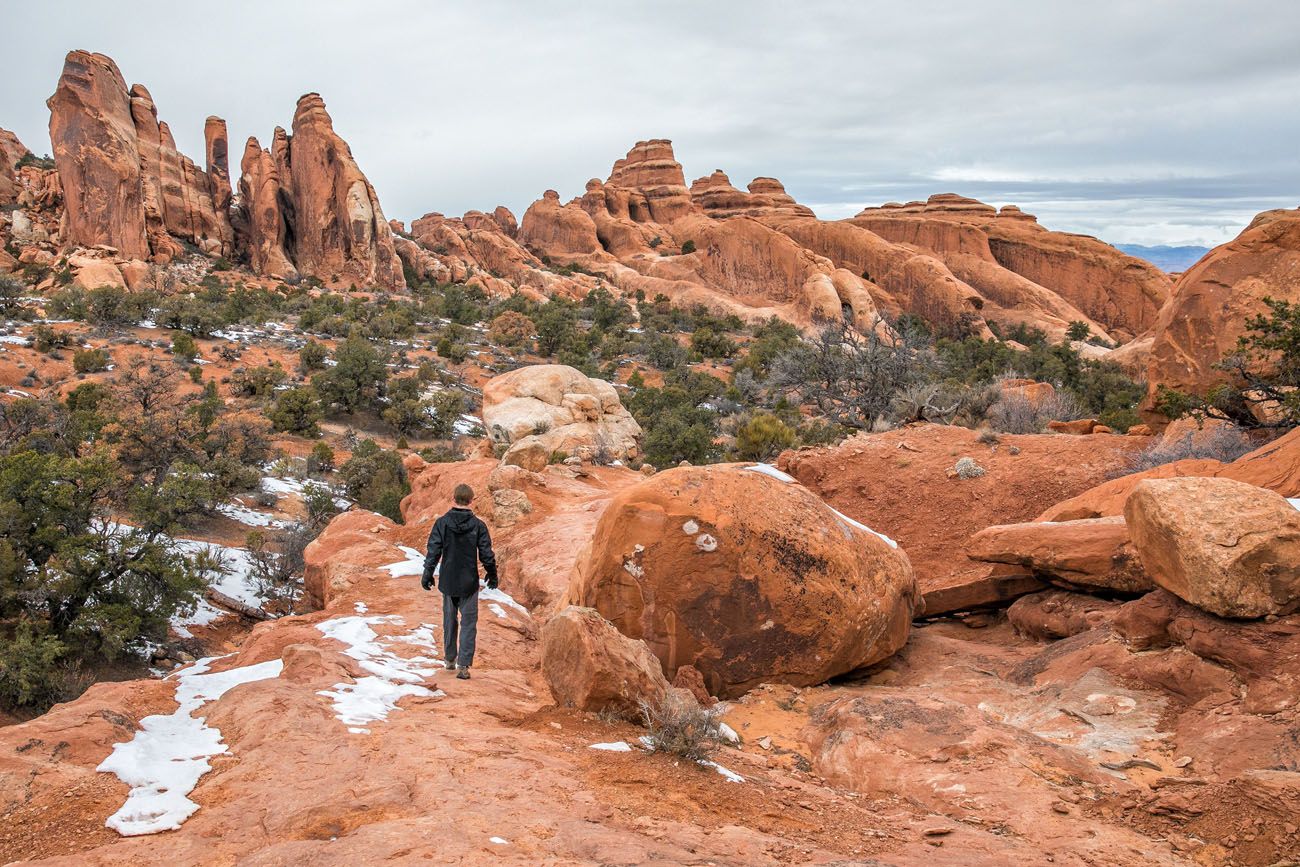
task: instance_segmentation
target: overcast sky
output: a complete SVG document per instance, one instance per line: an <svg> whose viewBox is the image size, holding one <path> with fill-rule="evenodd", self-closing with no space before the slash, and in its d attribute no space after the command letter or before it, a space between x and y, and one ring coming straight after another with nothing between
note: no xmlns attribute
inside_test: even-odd
<svg viewBox="0 0 1300 867"><path fill-rule="evenodd" d="M721 167L741 189L755 175L775 176L823 218L847 217L866 205L950 191L1025 208L1051 228L1090 233L1112 242L1214 244L1232 238L1257 211L1300 204L1300 1L1256 0L1248 5L1194 0L910 2L491 2L277 2L167 3L42 1L5 5L6 43L0 121L39 154L49 151L46 107L68 49L83 48L113 56L127 81L146 84L183 150L202 164L204 118L211 113L228 119L234 159L250 134L266 142L276 124L288 127L298 95L319 91L389 216L407 221L432 210L452 214L506 204L518 215L548 187L570 199L640 138L671 138L689 181Z"/></svg>

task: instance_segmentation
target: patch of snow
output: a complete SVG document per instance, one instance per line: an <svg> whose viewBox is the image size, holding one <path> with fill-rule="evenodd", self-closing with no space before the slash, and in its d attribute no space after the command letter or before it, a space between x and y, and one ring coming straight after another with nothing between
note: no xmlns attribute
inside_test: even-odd
<svg viewBox="0 0 1300 867"><path fill-rule="evenodd" d="M763 463L758 463L745 469L750 471L757 472L771 477L786 483L794 483L796 480L791 476L769 464Z"/></svg>
<svg viewBox="0 0 1300 867"><path fill-rule="evenodd" d="M614 752L630 752L634 749L626 742L621 741L617 742L599 743L590 745L591 749Z"/></svg>
<svg viewBox="0 0 1300 867"><path fill-rule="evenodd" d="M847 516L832 508L831 511L842 521L852 526L876 536L884 541L892 548L898 549L898 543L891 538Z"/></svg>
<svg viewBox="0 0 1300 867"><path fill-rule="evenodd" d="M490 837L490 842L497 845L510 845L510 841L504 838L498 836Z"/></svg>
<svg viewBox="0 0 1300 867"><path fill-rule="evenodd" d="M1287 498L1288 502L1296 509L1300 510L1300 498Z"/></svg>
<svg viewBox="0 0 1300 867"><path fill-rule="evenodd" d="M701 550L705 552L712 552L716 550L718 546L716 538L708 534L701 534L695 538L695 545Z"/></svg>
<svg viewBox="0 0 1300 867"><path fill-rule="evenodd" d="M275 518L263 512L258 511L239 503L225 503L217 507L218 512L244 525L254 527L265 527L282 528L288 526L289 522Z"/></svg>
<svg viewBox="0 0 1300 867"><path fill-rule="evenodd" d="M220 657L204 658L177 675L176 700L179 706L172 714L145 716L131 741L115 744L112 753L97 767L98 771L112 773L131 788L125 804L104 823L124 836L136 836L177 829L200 807L187 797L203 775L210 770L208 758L229 752L219 730L208 726L204 717L193 716L204 704L219 699L225 692L238 685L278 677L284 664L279 659L208 674L211 663Z"/></svg>
<svg viewBox="0 0 1300 867"><path fill-rule="evenodd" d="M421 576L423 572L426 554L406 545L398 545L399 550L406 555L406 559L379 567L389 572L393 578Z"/></svg>
<svg viewBox="0 0 1300 867"><path fill-rule="evenodd" d="M735 783L744 783L745 779L740 775L711 760L703 760L699 763L704 766L713 768L720 774L729 781Z"/></svg>
<svg viewBox="0 0 1300 867"><path fill-rule="evenodd" d="M739 744L740 740L739 736L734 729L725 723L720 722L718 726L719 733L722 738L733 744Z"/></svg>
<svg viewBox="0 0 1300 867"><path fill-rule="evenodd" d="M693 520L687 520L683 525L683 532L689 535L694 535L699 532L699 525Z"/></svg>
<svg viewBox="0 0 1300 867"><path fill-rule="evenodd" d="M404 635L379 636L372 627L380 625L402 626L404 620L398 615L381 616L348 616L317 623L317 628L325 635L348 646L344 653L358 661L362 669L370 673L350 683L336 683L332 690L321 690L318 694L331 698L336 717L353 733L369 734L364 724L385 719L403 697L412 695L426 697L441 696L443 692L425 687L421 682L445 666L438 658L431 625L424 624ZM434 656L400 656L391 649L394 644L406 644L428 649Z"/></svg>
<svg viewBox="0 0 1300 867"><path fill-rule="evenodd" d="M500 619L508 619L508 614L500 605L492 601L488 606L490 611Z"/></svg>
<svg viewBox="0 0 1300 867"><path fill-rule="evenodd" d="M499 589L490 589L481 583L479 597L490 602L497 602L514 609L526 617L531 617L530 613L527 608L516 601L507 593Z"/></svg>
<svg viewBox="0 0 1300 867"><path fill-rule="evenodd" d="M29 339L18 335L9 335L0 335L0 343L12 344L15 345L26 346L30 345Z"/></svg>

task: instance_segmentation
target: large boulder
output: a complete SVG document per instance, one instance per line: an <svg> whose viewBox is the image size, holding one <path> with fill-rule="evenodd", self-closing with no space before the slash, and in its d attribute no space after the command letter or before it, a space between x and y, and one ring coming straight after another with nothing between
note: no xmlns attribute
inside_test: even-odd
<svg viewBox="0 0 1300 867"><path fill-rule="evenodd" d="M482 420L493 442L509 446L527 438L538 453L552 454L558 451L590 457L617 459L636 458L640 452L641 428L621 403L613 386L602 380L592 379L569 366L549 364L527 366L493 378L483 388ZM526 462L520 462L528 469L540 469Z"/></svg>
<svg viewBox="0 0 1300 867"><path fill-rule="evenodd" d="M765 681L811 685L887 658L904 644L919 597L909 558L892 541L839 514L794 480L766 466L731 465L671 469L616 494L598 523L588 551L580 557L569 590L570 602L596 609L627 636L644 639L669 673L691 664L700 671L710 694L732 698Z"/></svg>
<svg viewBox="0 0 1300 867"><path fill-rule="evenodd" d="M1060 522L1034 522L988 527L972 536L967 548L968 556L975 560L1023 566L1054 583L1115 591L1122 593L1143 593L1154 589L1155 585L1144 571L1130 540L1128 529L1122 516Z"/></svg>
<svg viewBox="0 0 1300 867"><path fill-rule="evenodd" d="M596 712L610 712L631 720L640 719L640 704L657 705L669 688L659 662L643 641L627 638L594 609L570 606L560 611L544 625L541 631L541 658L542 672L558 705Z"/></svg>
<svg viewBox="0 0 1300 867"><path fill-rule="evenodd" d="M1224 617L1249 618L1290 613L1300 609L1300 512L1278 494L1235 480L1188 477L1144 480L1135 487L1123 509L1133 543L1146 570L1158 585L1200 608Z"/></svg>

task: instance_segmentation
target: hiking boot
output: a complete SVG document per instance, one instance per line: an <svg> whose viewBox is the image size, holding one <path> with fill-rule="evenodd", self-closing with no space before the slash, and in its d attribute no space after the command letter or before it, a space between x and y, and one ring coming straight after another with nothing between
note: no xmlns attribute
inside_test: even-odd
<svg viewBox="0 0 1300 867"><path fill-rule="evenodd" d="M457 665L455 659L445 659L445 665L446 669L450 671L457 671Z"/></svg>
<svg viewBox="0 0 1300 867"><path fill-rule="evenodd" d="M457 679L470 679L470 672L469 667L458 667L456 675Z"/></svg>

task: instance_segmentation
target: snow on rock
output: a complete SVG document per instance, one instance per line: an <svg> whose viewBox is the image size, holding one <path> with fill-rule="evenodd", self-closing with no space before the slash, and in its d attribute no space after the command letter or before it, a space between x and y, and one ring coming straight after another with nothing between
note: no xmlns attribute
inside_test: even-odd
<svg viewBox="0 0 1300 867"><path fill-rule="evenodd" d="M423 572L425 557L425 553L404 545L398 545L399 550L406 555L406 559L380 567L388 572L394 578L420 576Z"/></svg>
<svg viewBox="0 0 1300 867"><path fill-rule="evenodd" d="M759 463L745 469L769 476L785 483L795 483L796 480L791 476L769 464L763 463Z"/></svg>
<svg viewBox="0 0 1300 867"><path fill-rule="evenodd" d="M620 741L619 742L599 743L590 745L591 749L614 752L630 752L634 749L626 742Z"/></svg>
<svg viewBox="0 0 1300 867"><path fill-rule="evenodd" d="M898 548L897 542L889 537L882 534L832 508L831 511L842 521L851 526L872 534L883 540L893 548ZM787 483L795 483L796 479L773 466L765 463L758 463L745 469L763 474Z"/></svg>
<svg viewBox="0 0 1300 867"><path fill-rule="evenodd" d="M177 675L176 700L179 706L172 714L145 716L131 741L115 744L112 752L96 769L101 772L112 773L131 788L125 804L106 821L106 826L127 837L178 829L200 806L187 797L203 775L210 770L208 758L229 752L219 730L207 725L204 717L193 715L205 704L217 699L237 685L278 677L284 664L279 659L208 674L212 662L221 657L211 657L200 660Z"/></svg>
<svg viewBox="0 0 1300 867"><path fill-rule="evenodd" d="M389 712L397 708L399 699L411 695L429 697L444 695L441 691L428 689L421 682L446 665L437 658L432 624L424 624L405 634L379 636L372 627L382 625L403 626L404 620L398 615L381 616L350 616L332 619L316 625L324 635L347 645L346 654L359 662L362 669L371 673L351 683L338 683L330 690L322 690L318 694L331 698L336 717L354 734L369 734L368 723L386 719ZM430 651L434 656L400 656L391 650L394 644L412 645Z"/></svg>
<svg viewBox="0 0 1300 867"><path fill-rule="evenodd" d="M742 776L728 769L717 763L710 760L703 760L698 763L704 766L713 768L720 774L730 782L741 783L745 781Z"/></svg>

